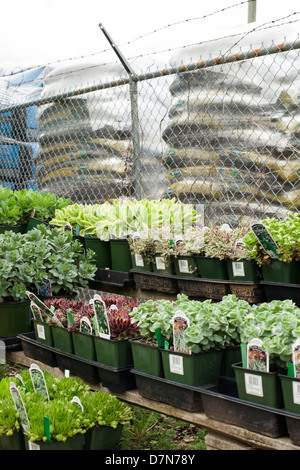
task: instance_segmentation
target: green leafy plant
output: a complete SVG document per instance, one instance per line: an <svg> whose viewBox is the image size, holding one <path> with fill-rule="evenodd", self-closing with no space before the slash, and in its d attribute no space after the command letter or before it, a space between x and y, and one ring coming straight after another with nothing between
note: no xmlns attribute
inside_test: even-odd
<svg viewBox="0 0 300 470"><path fill-rule="evenodd" d="M20 373L22 382L16 377L5 378L0 381L0 434L11 435L20 430L20 422L10 391L10 382L14 382L20 391L29 421L29 427L26 434L30 440L35 442L46 441L44 433L44 416L48 417L50 422L51 440L65 442L68 438L80 433L85 433L94 426L109 426L115 429L119 424L123 425L131 419L131 409L115 397L100 391L93 391L77 377L65 378L54 377L46 371L43 372L49 396L49 400L44 396L34 391L33 385L28 370ZM83 407L83 411L76 403L71 401L74 396L78 397Z"/></svg>
<svg viewBox="0 0 300 470"><path fill-rule="evenodd" d="M298 261L300 258L300 244L299 240L300 230L300 214L298 213L288 215L284 220L279 220L275 218L267 218L261 221L267 228L278 247L277 253L278 255L278 260L288 263L292 261ZM250 231L244 238L244 242L249 256L256 261L259 266L271 263L271 258L266 252L260 244L252 231Z"/></svg>
<svg viewBox="0 0 300 470"><path fill-rule="evenodd" d="M0 225L5 225L12 226L18 224L22 218L22 214L21 209L16 203L13 191L9 188L0 186Z"/></svg>
<svg viewBox="0 0 300 470"><path fill-rule="evenodd" d="M242 259L247 260L251 259L246 248L243 246L237 246L237 242L242 240L250 231L249 227L243 226L231 228L226 224L225 226L207 227L204 228L204 255L211 258L226 259Z"/></svg>
<svg viewBox="0 0 300 470"><path fill-rule="evenodd" d="M270 302L266 302L259 305L253 305L247 314L243 317L243 322L240 326L240 330L241 342L247 343L254 338L258 338L263 341L263 347L264 351L268 352L269 356L270 367L276 367L280 369L287 369L289 363L292 359L292 345L296 339L300 338L300 310L292 300L288 299L283 301L274 300Z"/></svg>
<svg viewBox="0 0 300 470"><path fill-rule="evenodd" d="M68 220L73 228L80 227L80 235L84 236L88 235L106 241L112 238L121 238L130 236L135 232L143 232L151 230L158 227L168 227L172 233L181 233L187 224L194 223L197 219L196 212L192 205L183 204L174 199L168 200L150 200L144 199L139 201L132 199L121 201L115 199L112 203L106 202L102 204L88 205L82 205L76 204L55 212L55 216L49 223L62 228Z"/></svg>
<svg viewBox="0 0 300 470"><path fill-rule="evenodd" d="M97 267L93 264L94 254L91 250L85 251L77 240L73 240L72 236L69 232L63 233L57 230L42 225L24 234L16 233L9 231L0 235L0 302L7 301L27 300L26 290L37 291L41 283L48 279L53 293L57 293L62 290L71 294L78 287L88 287L88 280L93 279Z"/></svg>

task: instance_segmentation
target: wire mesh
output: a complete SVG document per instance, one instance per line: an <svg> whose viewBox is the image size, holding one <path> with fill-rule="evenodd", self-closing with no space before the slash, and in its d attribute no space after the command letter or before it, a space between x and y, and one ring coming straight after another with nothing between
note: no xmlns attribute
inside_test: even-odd
<svg viewBox="0 0 300 470"><path fill-rule="evenodd" d="M42 92L36 101L26 101L22 104L1 97L0 130L0 182L14 189L31 188L71 198L72 202L91 204L122 198L175 198L187 203L204 205L206 220L212 223L224 223L237 224L244 220L275 216L281 218L300 207L299 186L300 115L299 72L299 45L296 39L287 49L267 43L262 54L258 51L224 60L225 49L218 60L209 57L207 61L191 62L188 66L171 67L159 71L128 77L124 71L117 76L127 78L122 81L107 80L103 85L86 90L72 75L72 87L65 94L55 88L55 75L45 73ZM133 129L131 79L137 87L137 114L138 129ZM60 72L59 84L62 77L67 88L70 76L67 70Z"/></svg>

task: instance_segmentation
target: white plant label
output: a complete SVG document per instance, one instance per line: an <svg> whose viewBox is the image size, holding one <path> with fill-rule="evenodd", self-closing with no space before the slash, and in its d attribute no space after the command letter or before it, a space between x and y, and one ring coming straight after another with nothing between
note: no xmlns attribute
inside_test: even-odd
<svg viewBox="0 0 300 470"><path fill-rule="evenodd" d="M242 262L233 262L232 265L233 271L233 275L236 276L244 277L245 275L244 267L244 263Z"/></svg>
<svg viewBox="0 0 300 470"><path fill-rule="evenodd" d="M300 386L299 382L293 381L292 383L293 401L294 403L299 405L300 403Z"/></svg>
<svg viewBox="0 0 300 470"><path fill-rule="evenodd" d="M144 264L142 256L139 254L135 254L135 262L136 266L143 267L144 267Z"/></svg>
<svg viewBox="0 0 300 470"><path fill-rule="evenodd" d="M177 355L171 354L169 356L169 362L170 372L176 374L180 375L184 375L183 358L183 357Z"/></svg>
<svg viewBox="0 0 300 470"><path fill-rule="evenodd" d="M189 269L188 262L187 260L178 260L179 270L180 272L185 273L189 273Z"/></svg>
<svg viewBox="0 0 300 470"><path fill-rule="evenodd" d="M246 373L245 374L245 383L246 393L252 395L258 396L259 397L263 397L263 390L262 377L257 375Z"/></svg>
<svg viewBox="0 0 300 470"><path fill-rule="evenodd" d="M46 339L45 330L44 326L39 324L37 324L37 332L38 338L39 338L43 340L45 340Z"/></svg>
<svg viewBox="0 0 300 470"><path fill-rule="evenodd" d="M157 269L161 270L165 270L166 268L165 262L164 261L162 257L156 257L156 265Z"/></svg>

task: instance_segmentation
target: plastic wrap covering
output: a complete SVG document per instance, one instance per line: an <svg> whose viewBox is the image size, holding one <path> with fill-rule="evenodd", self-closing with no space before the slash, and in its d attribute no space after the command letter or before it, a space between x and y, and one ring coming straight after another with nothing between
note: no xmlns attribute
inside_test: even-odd
<svg viewBox="0 0 300 470"><path fill-rule="evenodd" d="M5 111L8 106L19 105L25 102L29 102L39 98L41 94L44 77L50 71L50 67L33 67L27 70L15 69L2 69L3 76L0 77L0 184L4 186L8 186L12 189L35 188L35 158L39 150L39 146L37 134L37 124L36 120L37 106L21 106Z"/></svg>
<svg viewBox="0 0 300 470"><path fill-rule="evenodd" d="M220 57L259 49L263 45L270 45L278 38L277 45L290 38L297 39L298 32L293 24L274 29L265 29L254 24L243 27L244 34L233 30L229 36L219 40L188 48L172 57L170 62L172 66L181 63L199 63L202 59L215 58L216 65L178 74L170 87L172 102L169 108L169 120L163 132L166 148L162 155L162 162L168 170L168 186L164 195L196 202L207 202L210 213L215 215L218 220L224 222L224 216L238 221L242 215L255 218L263 214L284 216L289 210L299 210L300 139L299 76L300 58L298 50L292 50L274 55L258 57L219 65ZM258 28L257 32L252 32L254 27Z"/></svg>

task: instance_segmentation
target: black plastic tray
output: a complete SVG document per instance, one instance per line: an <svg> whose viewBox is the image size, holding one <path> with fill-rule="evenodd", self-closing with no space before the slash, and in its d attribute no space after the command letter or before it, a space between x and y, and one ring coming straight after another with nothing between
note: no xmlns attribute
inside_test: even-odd
<svg viewBox="0 0 300 470"><path fill-rule="evenodd" d="M183 410L191 412L199 412L203 410L201 395L196 391L187 389L184 385L162 378L157 377L132 369L131 372L135 375L137 388L141 396L164 403Z"/></svg>
<svg viewBox="0 0 300 470"><path fill-rule="evenodd" d="M300 307L300 284L296 284L280 283L275 282L261 281L261 285L262 285L264 289L265 295L267 301L277 300L281 300L290 299L294 301L296 305Z"/></svg>
<svg viewBox="0 0 300 470"><path fill-rule="evenodd" d="M25 355L51 366L58 367L61 371L69 370L71 375L75 375L88 382L93 384L97 384L101 382L103 386L108 388L112 391L116 392L121 392L136 388L135 378L130 372L131 366L118 368L106 365L101 363L76 356L75 354L67 353L56 348L42 344L35 340L35 332L30 339L27 335L19 335L22 342L23 348ZM54 360L50 364L50 358Z"/></svg>
<svg viewBox="0 0 300 470"><path fill-rule="evenodd" d="M22 350L22 346L21 341L18 337L0 337L0 340L4 342L6 351L18 351Z"/></svg>
<svg viewBox="0 0 300 470"><path fill-rule="evenodd" d="M53 367L57 367L57 362L55 352L49 349L49 347L44 345L36 340L35 331L30 333L25 333L18 336L21 345L25 355L31 358L39 361L49 366Z"/></svg>
<svg viewBox="0 0 300 470"><path fill-rule="evenodd" d="M130 272L125 272L102 268L98 268L95 274L94 280L89 283L92 286L94 283L96 287L100 288L102 284L104 286L127 287L134 286L135 282L133 274Z"/></svg>
<svg viewBox="0 0 300 470"><path fill-rule="evenodd" d="M247 429L250 431L269 437L276 438L281 436L288 435L285 417L279 410L270 407L254 404L219 392L219 388L213 385L202 388L202 400L205 414L212 419Z"/></svg>
<svg viewBox="0 0 300 470"><path fill-rule="evenodd" d="M136 270L131 270L132 275L133 274L136 287L146 290L154 290L160 292L171 294L178 294L179 290L177 282L177 276L173 275L155 273Z"/></svg>

